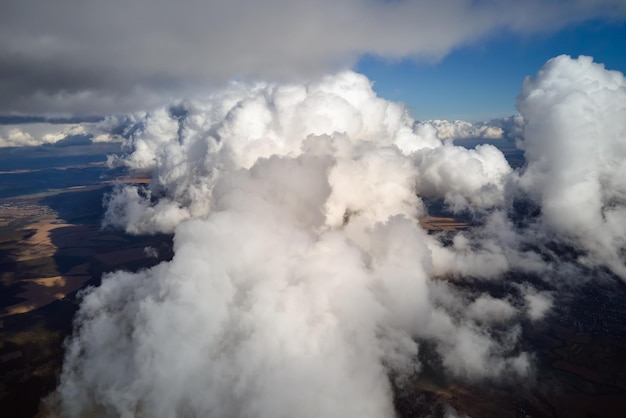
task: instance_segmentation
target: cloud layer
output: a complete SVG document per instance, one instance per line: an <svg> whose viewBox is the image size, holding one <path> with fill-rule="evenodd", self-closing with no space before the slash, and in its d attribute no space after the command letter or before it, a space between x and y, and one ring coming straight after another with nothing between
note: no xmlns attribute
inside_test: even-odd
<svg viewBox="0 0 626 418"><path fill-rule="evenodd" d="M117 272L106 275L100 287L84 292L74 335L68 342L59 392L67 416L202 416L265 417L287 416L336 417L355 416L394 417L392 383L402 384L402 379L419 372L423 362L459 380L515 378L532 373L531 355L520 348L523 321L540 321L549 310L556 294L510 278L521 272L556 290L560 279L577 280L582 271L601 267L623 277L623 243L614 233L599 247L600 233L624 227L620 163L610 164L626 154L620 143L625 130L623 77L584 57L575 60L565 56L549 61L536 77L525 81L518 105L525 124L523 144L529 164L520 172L510 168L499 149L487 145L471 150L442 143L432 126L416 124L402 106L377 98L367 78L347 71L311 84L236 84L201 101L191 101L143 115L140 128L127 141L132 152L114 162L153 176L149 189L121 185L108 201L107 222L133 233L174 232L174 259L139 273ZM427 213L422 197L443 201L451 210L473 214L476 225L466 231L447 234L428 234L417 221ZM580 176L593 184L583 200L557 208L567 223L559 223L552 214L554 199L577 194ZM500 296L472 288L468 281L486 280L496 287L506 272L510 281ZM543 248L555 242L574 247L581 257L545 252ZM528 217L511 203L520 199L541 209ZM584 133L597 133L591 146ZM588 219L600 231L589 232Z"/></svg>
<svg viewBox="0 0 626 418"><path fill-rule="evenodd" d="M97 4L74 0L64 0L51 3L39 0L9 0L4 2L0 16L0 113L19 112L30 114L39 112L111 114L152 108L169 97L194 92L199 88L222 83L235 77L258 79L299 79L350 67L360 55L367 53L390 58L407 57L437 59L456 47L477 41L490 33L505 30L520 34L554 30L568 24L596 18L619 18L626 16L626 6L619 0L578 0L568 2L566 14L561 1L527 1L493 0L485 1L447 0L439 3L406 1L362 0L299 2L276 0L265 2L241 0L227 2L186 0L177 2L137 0L130 4L117 0Z"/></svg>
<svg viewBox="0 0 626 418"><path fill-rule="evenodd" d="M71 120L61 122L39 121L32 123L22 123L0 124L0 148L7 147L22 147L46 145L85 145L97 142L122 142L128 134L128 129L132 127L134 115L121 117L109 116L98 122L71 121Z"/></svg>

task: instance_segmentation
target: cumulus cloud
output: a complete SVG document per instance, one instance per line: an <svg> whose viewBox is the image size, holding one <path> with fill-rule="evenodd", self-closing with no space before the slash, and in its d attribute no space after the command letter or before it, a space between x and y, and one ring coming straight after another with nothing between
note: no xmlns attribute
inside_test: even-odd
<svg viewBox="0 0 626 418"><path fill-rule="evenodd" d="M541 208L542 226L557 234L572 246L583 249L580 260L589 265L604 265L626 279L626 266L624 262L626 246L626 167L623 162L626 152L626 82L622 73L606 70L602 64L594 63L591 57L580 57L574 60L567 56L559 56L547 62L536 76L525 80L518 101L518 108L525 121L524 140L519 144L523 147L528 164L520 178L520 186Z"/></svg>
<svg viewBox="0 0 626 418"><path fill-rule="evenodd" d="M417 189L420 195L427 197L443 197L445 202L453 212L459 212L467 210L478 210L498 207L504 204L504 189L508 176L512 170L500 150L493 146L484 144L470 150L457 146L447 144L431 149L418 151L414 153L415 162L420 174L417 179Z"/></svg>
<svg viewBox="0 0 626 418"><path fill-rule="evenodd" d="M407 213L413 213L420 204L412 189L411 178L417 174L405 155L412 150L440 146L441 142L435 137L418 135L412 128L414 122L407 110L401 105L376 97L367 78L352 72L344 72L316 83L279 85L269 84L247 86L237 84L202 101L181 103L185 116L181 119L165 108L146 114L141 122L142 128L129 139L127 145L133 152L118 162L132 169L150 173L153 180L147 190L126 186L117 190L111 197L106 222L112 225L124 227L130 232L170 232L183 219L207 215L211 209L211 190L220 171L251 167L259 158L267 158L273 155L298 155L306 151L336 155L341 158L330 175L340 183L352 172L378 175L391 169L404 171L396 177L406 186L378 189L378 193L387 193L389 198L400 191ZM369 211L385 203L371 194L375 186L364 182L373 204L359 202L367 193L356 193L349 182L336 187L354 196L355 202L348 202L347 206L335 209L332 216L336 223L341 223L345 212ZM380 176L370 181L386 181Z"/></svg>
<svg viewBox="0 0 626 418"><path fill-rule="evenodd" d="M389 375L409 377L420 369L419 340L432 341L447 373L466 379L495 378L505 372L524 376L530 367L528 356L519 350L520 327L490 330L522 315L505 301L477 297L470 315L446 299L466 301L463 291L435 280L432 248L440 244L419 226L418 218L427 212L419 196L420 157L444 148L463 161L458 167L506 162L495 148L472 150L445 144L425 131L419 131L403 106L377 98L365 76L344 72L311 84L234 85L202 102L187 102L146 114L127 144L133 151L117 162L153 175L149 188L122 186L109 197L107 221L135 233L174 232L174 259L137 274L118 272L104 278L101 287L85 292L77 318L77 333L70 339L59 391L65 413L71 416L90 414L169 416L185 415L248 416L394 416ZM469 198L510 170L474 170L475 181L453 190ZM429 193L442 199L447 191L433 188Z"/></svg>
<svg viewBox="0 0 626 418"><path fill-rule="evenodd" d="M46 144L53 144L73 135L86 135L87 131L83 125L79 124L61 124L37 123L36 124L18 125L0 125L0 147L9 147L36 146Z"/></svg>
<svg viewBox="0 0 626 418"><path fill-rule="evenodd" d="M522 288L526 304L526 308L530 319L535 321L543 319L553 305L553 297L547 292L540 292L529 286L525 286Z"/></svg>
<svg viewBox="0 0 626 418"><path fill-rule="evenodd" d="M109 114L115 112L129 112L158 106L165 99L238 77L249 79L295 79L319 75L349 67L364 53L390 58L438 59L456 47L474 42L492 33L504 30L517 34L551 31L583 20L622 17L626 15L626 6L620 0L568 1L565 13L562 1L529 0L522 2L503 0L472 2L457 0L438 2L363 0L296 2L281 0L266 2L243 0L229 2L184 0L179 2L138 0L131 5L119 0L87 4L79 0L61 0L53 4L39 0L9 0L4 2L0 20L0 112L56 112Z"/></svg>
<svg viewBox="0 0 626 418"><path fill-rule="evenodd" d="M78 317L80 332L70 341L60 390L67 413L76 417L101 408L117 416L139 413L157 417L191 414L227 416L394 416L388 367L400 374L413 373L419 366L417 336L437 342L446 369L459 376L490 377L506 371L523 374L528 364L524 354L515 353L516 334L496 338L466 319L462 321L430 300L430 254L425 243L429 238L410 214L403 214L403 194L393 193L397 200L377 202L363 195L363 205L348 219L336 226L328 206L354 207L354 196L335 193L337 184L332 175L338 161L327 154L305 153L297 157L274 157L258 160L251 168L222 173L213 189L213 210L207 218L187 221L176 227L174 260L138 274L114 273L105 278L101 287L85 294ZM349 173L357 181L385 188L378 178L369 178L369 164ZM392 175L387 181L399 188ZM377 193L373 188L362 193Z"/></svg>
<svg viewBox="0 0 626 418"><path fill-rule="evenodd" d="M465 121L457 120L453 121L443 120L431 120L419 122L420 125L431 126L436 130L437 137L442 140L453 139L484 139L489 140L502 139L505 133L501 126L493 125L486 122L474 124Z"/></svg>
<svg viewBox="0 0 626 418"><path fill-rule="evenodd" d="M114 272L104 276L101 286L84 291L73 337L69 340L58 393L67 416L228 416L241 417L312 416L394 417L391 377L401 379L420 372L424 342L436 358L435 367L461 380L525 377L532 369L532 356L521 349L522 324L543 319L552 305L560 280L575 281L581 272L598 266L622 275L624 246L619 237L623 167L624 103L623 75L609 71L585 57L574 59L563 56L548 62L535 78L525 81L518 105L524 124L523 146L529 163L521 170L512 170L498 149L487 145L471 150L441 142L433 125L417 125L403 106L377 98L367 78L348 71L308 84L236 84L201 101L188 101L137 116L135 130L128 138L129 153L116 162L152 176L149 187L119 186L108 200L107 222L133 233L174 232L174 259L138 273ZM421 197L444 201L450 209L472 213L475 225L462 232L428 234L417 221L429 211ZM573 246L577 257L548 250L551 246ZM513 203L521 200L540 209L526 215ZM534 286L524 282L526 276L536 278ZM567 222L556 220L555 207Z"/></svg>
<svg viewBox="0 0 626 418"><path fill-rule="evenodd" d="M502 138L514 142L519 141L523 139L524 123L524 118L519 114L515 114L505 118L493 119L484 123L488 126L491 126L500 129L502 133Z"/></svg>
<svg viewBox="0 0 626 418"><path fill-rule="evenodd" d="M123 121L126 117L109 116L98 122L75 122L61 123L45 122L10 124L0 124L0 147L16 147L50 145L83 145L98 142L123 142Z"/></svg>

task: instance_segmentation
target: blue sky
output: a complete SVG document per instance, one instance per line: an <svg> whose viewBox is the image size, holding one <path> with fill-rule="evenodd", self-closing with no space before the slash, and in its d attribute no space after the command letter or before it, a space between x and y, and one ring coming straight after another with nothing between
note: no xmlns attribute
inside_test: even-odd
<svg viewBox="0 0 626 418"><path fill-rule="evenodd" d="M409 60L391 62L368 56L361 59L355 69L366 75L375 82L374 88L379 95L387 99L405 102L411 107L414 117L420 120L431 119L461 119L473 122L515 114L515 100L525 76L535 74L548 59L561 54L593 56L596 62L604 63L607 68L626 73L626 55L624 51L626 38L626 27L624 23L612 24L596 21L568 27L555 33L536 34L524 37L503 33L496 34L474 45L458 48L437 63L416 62Z"/></svg>

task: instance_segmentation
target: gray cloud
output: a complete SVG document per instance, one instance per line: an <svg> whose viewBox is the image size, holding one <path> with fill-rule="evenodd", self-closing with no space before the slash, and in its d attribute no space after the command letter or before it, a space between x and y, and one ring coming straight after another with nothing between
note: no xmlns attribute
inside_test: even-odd
<svg viewBox="0 0 626 418"><path fill-rule="evenodd" d="M262 2L247 0L225 2L188 0L180 2L137 0L130 3L117 0L95 4L74 0L50 2L38 0L9 0L2 3L0 26L0 112L103 113L124 112L154 107L170 96L185 96L233 78L295 79L320 75L332 70L349 67L360 54L369 53L391 58L406 57L437 59L455 47L475 41L494 31L504 29L519 33L553 30L570 23L593 18L624 17L626 8L621 1L572 1L564 5L559 1L533 1L517 2L502 0L471 2L463 0L448 0L436 3L428 2L363 0L299 2L276 0Z"/></svg>

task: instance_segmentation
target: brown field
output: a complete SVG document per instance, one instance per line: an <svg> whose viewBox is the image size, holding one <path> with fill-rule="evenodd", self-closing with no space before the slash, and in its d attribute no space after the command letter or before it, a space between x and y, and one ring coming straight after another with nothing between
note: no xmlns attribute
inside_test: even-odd
<svg viewBox="0 0 626 418"><path fill-rule="evenodd" d="M9 224L38 217L42 217L50 213L49 208L38 206L18 204L0 204L0 228L8 226ZM6 239L6 235L3 239Z"/></svg>
<svg viewBox="0 0 626 418"><path fill-rule="evenodd" d="M88 285L97 285L104 273L120 269L134 271L152 266L163 259L171 256L171 237L165 236L132 237L118 230L101 230L101 220L103 215L102 198L114 182L147 184L151 179L127 176L113 181L103 181L98 184L80 185L59 189L50 189L30 194L0 199L0 417L33 418L42 407L39 401L55 390L62 364L64 341L71 332L73 317L77 309L76 292ZM146 256L143 249L148 246L158 249L161 259ZM4 173L16 174L42 170L16 170ZM58 169L79 168L83 166L67 166ZM101 166L104 162L84 166Z"/></svg>
<svg viewBox="0 0 626 418"><path fill-rule="evenodd" d="M72 225L64 223L57 218L52 216L47 219L43 219L28 225L25 229L30 231L34 230L36 232L24 241L16 261L24 261L35 258L48 257L54 255L57 249L55 244L52 243L51 238L52 231L61 228L70 226Z"/></svg>
<svg viewBox="0 0 626 418"><path fill-rule="evenodd" d="M41 199L56 193L68 193L68 199L76 193L92 192L104 185L71 187L63 190L0 200L0 264L0 283L6 289L13 289L13 297L0 306L0 319L32 311L63 298L84 286L89 280L100 277L101 272L123 267L145 264L147 259L141 239L132 239L118 231L103 231L100 226L100 215L77 210L76 215L88 216L93 222L77 224L65 221L54 209L41 204ZM60 256L64 260L62 269L58 264ZM155 237L142 239L152 243Z"/></svg>
<svg viewBox="0 0 626 418"><path fill-rule="evenodd" d="M113 180L108 180L104 182L106 183L120 183L141 184L148 184L151 182L151 178L147 177L119 177Z"/></svg>
<svg viewBox="0 0 626 418"><path fill-rule="evenodd" d="M419 220L420 225L426 230L431 231L453 231L466 228L470 225L463 222L460 222L453 218L441 217L436 217L428 216Z"/></svg>
<svg viewBox="0 0 626 418"><path fill-rule="evenodd" d="M25 299L25 301L9 306L3 308L0 312L0 319L9 316L17 314L22 314L39 308L57 300L65 298L67 294L75 291L81 288L85 282L89 280L92 276L88 273L89 265L87 262L74 267L64 275L52 277L46 277L23 280L24 286L22 292L17 295L18 298Z"/></svg>

